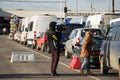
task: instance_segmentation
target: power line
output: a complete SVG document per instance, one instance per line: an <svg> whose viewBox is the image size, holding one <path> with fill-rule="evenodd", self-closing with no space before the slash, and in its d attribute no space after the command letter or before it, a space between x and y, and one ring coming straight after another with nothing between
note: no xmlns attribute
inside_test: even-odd
<svg viewBox="0 0 120 80"><path fill-rule="evenodd" d="M0 2L19 2L32 3L65 3L65 1L22 1L12 0L14 1L8 0L0 0Z"/></svg>

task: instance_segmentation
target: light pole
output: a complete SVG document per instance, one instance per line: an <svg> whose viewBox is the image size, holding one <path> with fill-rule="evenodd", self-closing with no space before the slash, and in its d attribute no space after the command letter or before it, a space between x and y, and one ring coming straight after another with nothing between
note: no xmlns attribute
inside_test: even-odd
<svg viewBox="0 0 120 80"><path fill-rule="evenodd" d="M112 0L112 9L113 15L115 11L114 6L115 6L114 3L115 5L114 0Z"/></svg>
<svg viewBox="0 0 120 80"><path fill-rule="evenodd" d="M108 9L109 7L109 13L110 11L110 4L111 0L109 0L109 5Z"/></svg>
<svg viewBox="0 0 120 80"><path fill-rule="evenodd" d="M92 0L91 0L91 4L90 9L91 7L91 13L93 8L92 1Z"/></svg>
<svg viewBox="0 0 120 80"><path fill-rule="evenodd" d="M76 13L78 13L78 0L76 0Z"/></svg>
<svg viewBox="0 0 120 80"><path fill-rule="evenodd" d="M64 11L64 16L65 14L64 21L66 25L67 12L67 7L66 0L65 0Z"/></svg>

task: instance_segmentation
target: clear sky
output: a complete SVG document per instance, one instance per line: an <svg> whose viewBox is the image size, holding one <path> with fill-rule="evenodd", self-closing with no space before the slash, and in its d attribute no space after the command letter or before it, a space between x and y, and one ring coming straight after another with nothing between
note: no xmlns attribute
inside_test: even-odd
<svg viewBox="0 0 120 80"><path fill-rule="evenodd" d="M66 3L51 3L55 1L61 2L59 1L66 1L64 0L0 0L0 8L7 9L18 9L33 10L63 10L63 8L65 4ZM91 2L92 4L93 9L98 11L101 10L105 10L109 11L109 8L111 11L112 7L112 0L66 0L67 3L66 4L69 10L91 10L90 5L91 7ZM120 0L115 0L115 10L120 10ZM24 2L25 1L27 2ZM77 2L79 3L76 3Z"/></svg>

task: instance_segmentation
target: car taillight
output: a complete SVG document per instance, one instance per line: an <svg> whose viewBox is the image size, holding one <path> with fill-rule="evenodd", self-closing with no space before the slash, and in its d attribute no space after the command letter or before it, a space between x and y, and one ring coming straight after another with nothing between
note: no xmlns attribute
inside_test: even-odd
<svg viewBox="0 0 120 80"><path fill-rule="evenodd" d="M77 37L76 42L75 44L79 44L80 42L80 38L78 38Z"/></svg>
<svg viewBox="0 0 120 80"><path fill-rule="evenodd" d="M34 31L34 38L36 38L36 31Z"/></svg>

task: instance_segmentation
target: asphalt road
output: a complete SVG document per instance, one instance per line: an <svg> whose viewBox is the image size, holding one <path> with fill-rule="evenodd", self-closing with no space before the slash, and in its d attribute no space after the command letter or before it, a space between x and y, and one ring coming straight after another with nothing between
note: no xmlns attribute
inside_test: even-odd
<svg viewBox="0 0 120 80"><path fill-rule="evenodd" d="M37 51L22 45L21 44L16 42L12 40L7 39L7 36L1 36L0 34L0 80L32 80L120 80L116 71L111 70L108 72L110 73L105 75L101 74L99 68L92 66L91 65L91 69L93 73L92 75L87 75L83 76L79 74L79 70L73 70L69 68L69 65L71 61L71 59L66 59L61 53L59 65L58 66L57 71L60 75L61 76L53 77L50 75L51 56L51 55L45 52ZM30 52L34 53L35 57L35 62L22 62L24 63L18 62L12 63L10 62L12 54L12 52Z"/></svg>

